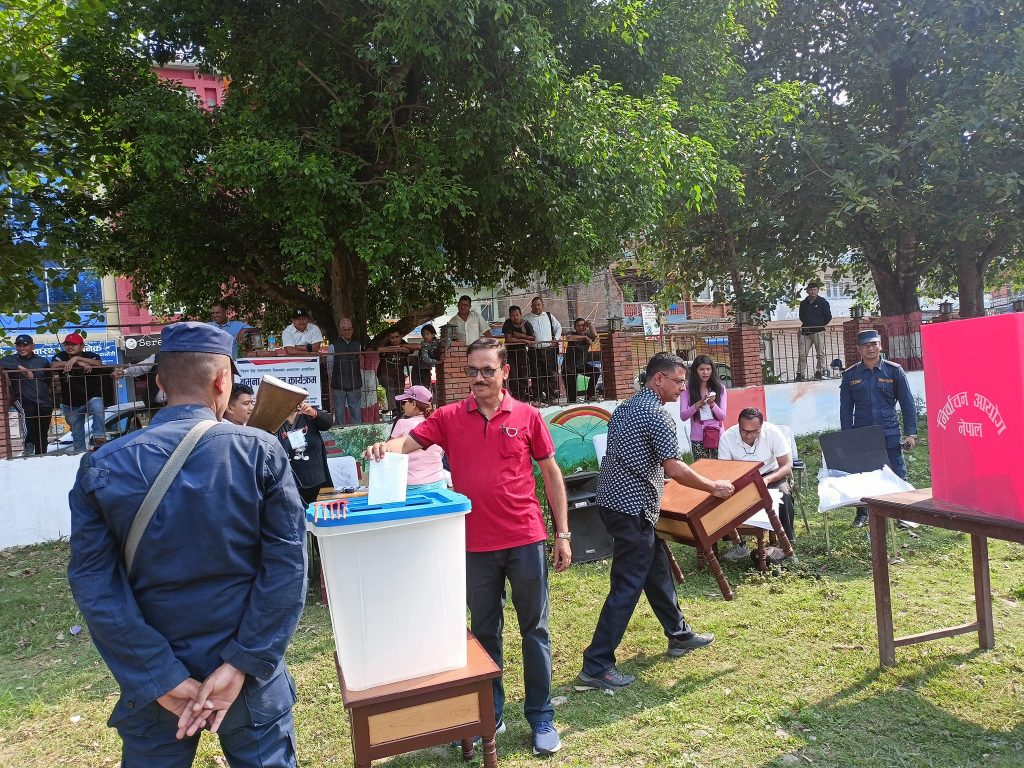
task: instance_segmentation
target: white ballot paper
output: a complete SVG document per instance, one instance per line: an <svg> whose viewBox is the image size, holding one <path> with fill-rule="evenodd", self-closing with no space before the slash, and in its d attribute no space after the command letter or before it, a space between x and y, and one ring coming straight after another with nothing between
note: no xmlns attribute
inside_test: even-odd
<svg viewBox="0 0 1024 768"><path fill-rule="evenodd" d="M384 504L405 502L407 494L408 455L395 453L386 453L381 461L372 461L368 463L369 470L368 505L373 506Z"/></svg>

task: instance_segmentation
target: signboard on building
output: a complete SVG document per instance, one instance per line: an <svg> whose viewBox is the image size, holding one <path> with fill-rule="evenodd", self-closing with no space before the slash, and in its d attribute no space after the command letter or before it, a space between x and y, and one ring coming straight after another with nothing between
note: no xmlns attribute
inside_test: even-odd
<svg viewBox="0 0 1024 768"><path fill-rule="evenodd" d="M646 336L657 336L660 332L656 307L653 303L645 302L624 302L622 306L623 325L627 328L642 329Z"/></svg>
<svg viewBox="0 0 1024 768"><path fill-rule="evenodd" d="M159 352L161 345L161 336L158 334L147 334L143 335L134 335L124 336L124 341L125 359L129 362L137 362Z"/></svg>
<svg viewBox="0 0 1024 768"><path fill-rule="evenodd" d="M258 392L260 382L265 375L271 375L289 384L306 389L309 394L306 402L318 408L322 407L321 396L320 361L319 357L301 358L260 358L240 359L235 361L240 377L240 383L248 385Z"/></svg>
<svg viewBox="0 0 1024 768"><path fill-rule="evenodd" d="M84 351L94 352L99 355L103 363L110 365L118 364L118 356L117 343L113 340L86 340ZM54 341L47 342L35 342L34 353L39 356L50 359L63 349L62 345ZM14 354L16 350L12 347L0 347L0 355Z"/></svg>

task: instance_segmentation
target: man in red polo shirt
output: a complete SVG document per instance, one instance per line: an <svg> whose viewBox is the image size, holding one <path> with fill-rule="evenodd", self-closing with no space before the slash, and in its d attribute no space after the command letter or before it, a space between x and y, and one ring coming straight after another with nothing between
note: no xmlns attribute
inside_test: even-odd
<svg viewBox="0 0 1024 768"><path fill-rule="evenodd" d="M525 691L524 714L532 729L534 754L547 756L561 749L560 738L552 723L554 712L550 697L552 664L548 626L549 613L546 553L547 529L535 490L531 462L536 461L540 468L556 531L553 555L554 570L561 572L571 565L565 484L554 458L555 446L538 410L513 398L503 386L510 374L505 348L492 338L482 338L469 345L466 372L472 383L472 395L463 401L440 408L410 434L371 446L364 455L377 460L387 452L408 453L439 444L449 458L454 489L470 498L473 510L466 518L467 603L471 614L471 630L500 668L503 664L502 639L505 586L507 579L521 631ZM499 734L504 731L503 715L504 693L501 678L494 680L494 705Z"/></svg>

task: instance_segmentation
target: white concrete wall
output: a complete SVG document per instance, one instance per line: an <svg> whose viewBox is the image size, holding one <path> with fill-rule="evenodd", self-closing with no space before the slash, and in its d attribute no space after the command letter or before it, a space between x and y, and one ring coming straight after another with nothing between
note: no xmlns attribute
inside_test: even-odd
<svg viewBox="0 0 1024 768"><path fill-rule="evenodd" d="M80 460L80 456L48 456L0 461L0 549L52 540L70 534L70 514L67 500ZM789 425L796 436L839 429L839 379L819 381L765 386L767 419L776 423ZM684 452L689 451L689 424L678 419L678 404L665 406L677 424L680 448ZM911 372L908 376L914 395L924 401L924 377L922 372ZM593 404L611 411L618 405L613 400ZM545 415L560 408L544 409Z"/></svg>
<svg viewBox="0 0 1024 768"><path fill-rule="evenodd" d="M73 484L81 457L76 455L57 455L0 461L0 529L0 549L67 537L70 533L70 513L68 505L68 494Z"/></svg>

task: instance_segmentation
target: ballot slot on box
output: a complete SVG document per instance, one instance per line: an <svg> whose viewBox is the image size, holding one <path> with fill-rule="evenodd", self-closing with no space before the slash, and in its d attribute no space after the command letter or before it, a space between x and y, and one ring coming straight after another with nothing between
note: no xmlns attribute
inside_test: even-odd
<svg viewBox="0 0 1024 768"><path fill-rule="evenodd" d="M365 497L347 499L343 509L326 509L319 501L306 510L306 526L318 539L338 660L350 689L360 690L458 668L466 665L466 635L465 516L471 509L467 497L444 489L410 494L404 503L371 505Z"/></svg>
<svg viewBox="0 0 1024 768"><path fill-rule="evenodd" d="M1000 315L923 325L922 337L928 424L928 444L934 498L989 514L1024 521L1024 479L1018 447L1024 442L1024 313Z"/></svg>

